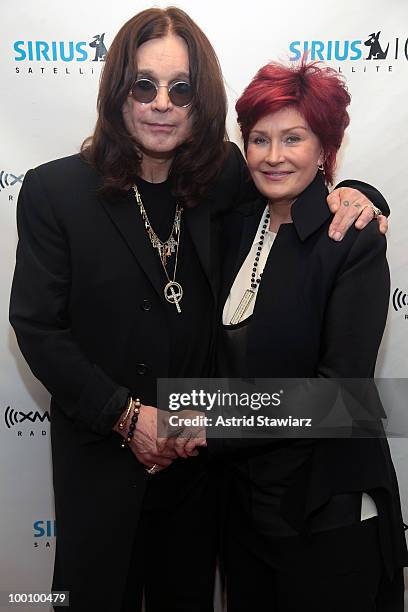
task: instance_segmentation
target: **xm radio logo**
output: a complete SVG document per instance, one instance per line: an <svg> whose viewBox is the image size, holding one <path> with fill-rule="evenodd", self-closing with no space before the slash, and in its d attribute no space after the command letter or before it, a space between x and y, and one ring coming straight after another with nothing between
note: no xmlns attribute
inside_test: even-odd
<svg viewBox="0 0 408 612"><path fill-rule="evenodd" d="M13 409L8 405L4 414L5 423L8 429L15 428L13 427L19 426L23 423L29 423L33 424L38 422L43 423L47 420L49 423L50 419L48 410L41 414L39 411L32 412L34 411L27 412L17 411Z"/></svg>
<svg viewBox="0 0 408 612"><path fill-rule="evenodd" d="M23 40L18 40L13 43L13 47L15 54L13 59L17 62L27 61L32 62L81 62L92 61L94 62L105 61L107 50L104 40L105 33L93 35L92 41L77 41L71 40L67 41Z"/></svg>
<svg viewBox="0 0 408 612"><path fill-rule="evenodd" d="M404 291L398 288L397 287L394 291L392 298L392 301L394 309L397 312L405 307L408 307L408 294ZM405 314L405 319L408 320L408 314Z"/></svg>
<svg viewBox="0 0 408 612"><path fill-rule="evenodd" d="M378 60L393 60L403 59L408 60L408 38L404 40L397 37L390 40L380 41L381 30L367 35L361 39L347 40L332 40L324 41L320 40L300 41L293 41L288 45L291 52L290 60L295 61L300 59L306 53L309 60L337 61Z"/></svg>
<svg viewBox="0 0 408 612"><path fill-rule="evenodd" d="M13 187L14 186L22 183L25 174L20 174L18 175L1 170L0 173L0 191L9 187Z"/></svg>

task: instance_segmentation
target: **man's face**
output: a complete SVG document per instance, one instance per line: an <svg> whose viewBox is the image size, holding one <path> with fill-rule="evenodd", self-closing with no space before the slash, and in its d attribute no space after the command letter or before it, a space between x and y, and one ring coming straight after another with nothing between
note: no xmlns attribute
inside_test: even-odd
<svg viewBox="0 0 408 612"><path fill-rule="evenodd" d="M176 149L189 138L191 132L192 118L189 114L190 107L179 107L174 105L169 98L167 86L178 81L190 82L189 69L189 59L187 45L182 38L173 34L169 34L164 37L148 41L140 46L136 53L137 71L137 79L144 77L149 79L159 85L157 96L150 103L142 103L135 100L130 93L122 109L122 113L127 130L137 142L144 155L153 158L163 159L172 158Z"/></svg>

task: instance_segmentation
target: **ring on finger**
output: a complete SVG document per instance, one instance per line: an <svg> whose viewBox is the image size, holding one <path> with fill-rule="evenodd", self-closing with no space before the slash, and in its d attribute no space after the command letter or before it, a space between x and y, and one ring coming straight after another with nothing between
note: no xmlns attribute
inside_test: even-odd
<svg viewBox="0 0 408 612"><path fill-rule="evenodd" d="M156 474L159 470L160 469L158 465L157 464L153 464L150 468L145 468L147 473L150 475L152 475Z"/></svg>
<svg viewBox="0 0 408 612"><path fill-rule="evenodd" d="M371 208L373 212L373 218L376 219L381 215L382 215L382 211L377 207L373 205L371 205Z"/></svg>

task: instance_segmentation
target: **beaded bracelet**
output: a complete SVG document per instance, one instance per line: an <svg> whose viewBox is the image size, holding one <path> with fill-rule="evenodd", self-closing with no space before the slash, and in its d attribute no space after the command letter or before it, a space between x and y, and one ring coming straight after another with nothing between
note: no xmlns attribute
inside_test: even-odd
<svg viewBox="0 0 408 612"><path fill-rule="evenodd" d="M138 419L140 413L141 403L140 399L132 400L133 408L133 412L126 439L123 440L121 445L123 449L124 448L129 445L132 440Z"/></svg>

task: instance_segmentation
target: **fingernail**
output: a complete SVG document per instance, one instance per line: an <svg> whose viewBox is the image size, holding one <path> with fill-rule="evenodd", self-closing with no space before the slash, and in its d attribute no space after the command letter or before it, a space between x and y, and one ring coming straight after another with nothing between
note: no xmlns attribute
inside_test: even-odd
<svg viewBox="0 0 408 612"><path fill-rule="evenodd" d="M333 239L336 241L341 241L342 237L342 234L339 232L335 232L333 236Z"/></svg>

